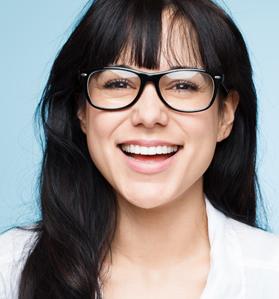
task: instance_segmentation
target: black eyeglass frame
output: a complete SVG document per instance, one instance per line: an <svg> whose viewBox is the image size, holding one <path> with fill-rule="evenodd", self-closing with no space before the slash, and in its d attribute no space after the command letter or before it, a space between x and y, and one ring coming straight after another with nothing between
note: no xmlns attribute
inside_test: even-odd
<svg viewBox="0 0 279 299"><path fill-rule="evenodd" d="M83 88L86 98L90 105L97 109L108 111L117 111L126 109L134 105L139 99L142 93L147 82L152 82L160 99L167 107L171 109L179 112L190 113L194 113L204 111L210 108L214 102L218 91L221 86L227 95L228 91L224 84L224 74L213 74L201 68L178 68L160 72L152 73L143 72L128 68L113 66L109 66L111 67L94 68L89 71L91 72L81 72L80 76L82 80L82 84ZM172 73L178 71L184 71L194 71L207 74L212 78L214 85L214 90L212 98L207 107L197 110L183 110L177 109L169 105L167 101L163 97L160 90L159 83L161 77L169 73ZM92 103L88 91L88 81L91 75L97 72L104 70L108 70L110 69L115 70L119 70L128 71L135 74L139 76L141 84L137 96L128 105L118 108L106 108L100 107Z"/></svg>

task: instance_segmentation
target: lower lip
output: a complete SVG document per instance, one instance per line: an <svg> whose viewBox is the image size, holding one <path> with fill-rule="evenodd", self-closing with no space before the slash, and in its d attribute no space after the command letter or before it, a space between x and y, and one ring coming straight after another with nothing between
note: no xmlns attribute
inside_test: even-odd
<svg viewBox="0 0 279 299"><path fill-rule="evenodd" d="M148 174L154 174L162 172L167 169L173 164L176 159L177 155L180 150L180 149L172 156L164 160L159 161L153 160L145 161L141 160L125 155L119 147L120 152L121 151L122 155L130 168L134 171L139 173Z"/></svg>

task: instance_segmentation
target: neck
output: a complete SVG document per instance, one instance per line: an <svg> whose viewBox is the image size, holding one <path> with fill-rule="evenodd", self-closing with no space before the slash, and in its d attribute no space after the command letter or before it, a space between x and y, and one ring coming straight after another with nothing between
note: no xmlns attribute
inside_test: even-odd
<svg viewBox="0 0 279 299"><path fill-rule="evenodd" d="M112 261L128 263L149 269L166 269L190 260L194 258L208 253L209 249L206 209L204 197L202 190L202 183L198 182L194 187L185 194L163 206L150 209L144 209L133 206L126 200L119 198L119 214L115 237L112 244Z"/></svg>

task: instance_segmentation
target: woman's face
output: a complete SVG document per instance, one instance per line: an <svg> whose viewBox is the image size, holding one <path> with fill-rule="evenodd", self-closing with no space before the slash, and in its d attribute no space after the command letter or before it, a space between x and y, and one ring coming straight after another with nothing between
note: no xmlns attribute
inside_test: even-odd
<svg viewBox="0 0 279 299"><path fill-rule="evenodd" d="M81 127L86 135L88 147L92 160L103 175L116 191L119 199L127 201L134 206L148 209L161 206L183 197L193 196L197 191L200 195L202 191L202 177L212 160L217 142L221 141L229 135L231 129L237 102L235 94L230 93L221 112L219 109L218 98L209 109L202 112L192 113L182 113L171 110L162 103L152 83L147 83L141 97L133 107L120 111L104 111L96 109L87 103L83 110L79 111L78 115L81 121ZM146 146L154 141L158 145L167 143L180 146L178 152L170 158L163 161L158 161L153 156L146 161L137 161L126 156L120 148L120 144L133 144L140 143ZM133 69L149 72L154 72L168 70L171 66L166 62L171 60L169 56L167 60L162 53L159 70L150 70L130 65ZM190 61L184 61L184 66L191 66ZM120 65L124 61L119 61ZM127 161L132 159L132 163Z"/></svg>

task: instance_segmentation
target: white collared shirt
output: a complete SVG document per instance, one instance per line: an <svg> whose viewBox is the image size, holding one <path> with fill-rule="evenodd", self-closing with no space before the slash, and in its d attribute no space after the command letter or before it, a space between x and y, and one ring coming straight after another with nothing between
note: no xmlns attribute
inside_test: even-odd
<svg viewBox="0 0 279 299"><path fill-rule="evenodd" d="M232 219L215 209L206 198L206 208L208 220L208 230L211 249L211 264L206 286L200 299L279 299L279 237L274 235L241 223ZM0 299L17 299L17 292L20 274L28 253L32 246L36 237L35 233L24 231L17 229L11 229L0 236Z"/></svg>

